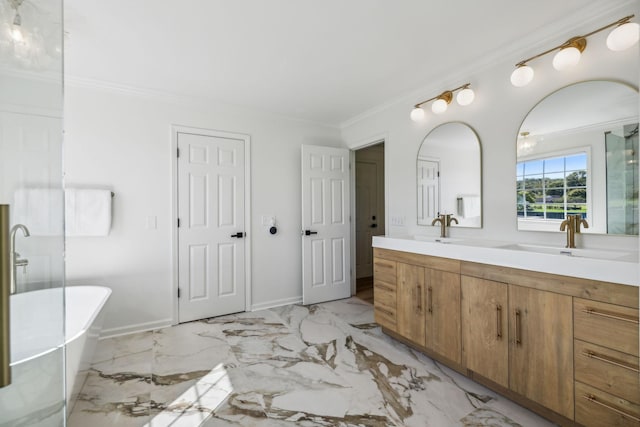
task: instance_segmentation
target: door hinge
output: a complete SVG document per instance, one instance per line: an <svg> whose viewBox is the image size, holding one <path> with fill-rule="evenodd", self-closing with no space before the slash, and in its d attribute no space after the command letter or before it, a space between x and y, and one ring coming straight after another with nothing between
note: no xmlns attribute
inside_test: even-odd
<svg viewBox="0 0 640 427"><path fill-rule="evenodd" d="M440 173L439 170L437 173L437 177L440 177Z"/></svg>
<svg viewBox="0 0 640 427"><path fill-rule="evenodd" d="M180 218L178 218L177 221L177 227L179 228L181 223L180 220Z"/></svg>
<svg viewBox="0 0 640 427"><path fill-rule="evenodd" d="M181 290L179 287L177 290L177 297L180 298L181 296Z"/></svg>
<svg viewBox="0 0 640 427"><path fill-rule="evenodd" d="M180 150L181 149L177 148L177 156L179 159L180 155Z"/></svg>

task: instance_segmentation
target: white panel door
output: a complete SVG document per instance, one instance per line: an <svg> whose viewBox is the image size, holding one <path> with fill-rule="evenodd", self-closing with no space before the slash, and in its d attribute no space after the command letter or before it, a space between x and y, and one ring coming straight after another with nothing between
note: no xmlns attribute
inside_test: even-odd
<svg viewBox="0 0 640 427"><path fill-rule="evenodd" d="M244 182L244 140L178 132L177 139L179 152L178 163L178 215L179 219L178 240L179 323L237 312L245 311L245 283Z"/></svg>
<svg viewBox="0 0 640 427"><path fill-rule="evenodd" d="M418 224L430 224L433 219L437 217L439 210L440 199L439 192L439 162L435 161L422 160L418 160L417 176L418 196Z"/></svg>
<svg viewBox="0 0 640 427"><path fill-rule="evenodd" d="M350 261L349 174L349 150L318 146L302 145L302 258L303 282L303 304L311 304L349 297L351 293L350 279L351 273Z"/></svg>

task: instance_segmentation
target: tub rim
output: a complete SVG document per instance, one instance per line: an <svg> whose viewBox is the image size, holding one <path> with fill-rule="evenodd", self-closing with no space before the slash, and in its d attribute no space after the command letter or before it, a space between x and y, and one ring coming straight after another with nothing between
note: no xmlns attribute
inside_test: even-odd
<svg viewBox="0 0 640 427"><path fill-rule="evenodd" d="M65 315L63 319L63 327L65 335L65 339L63 343L51 348L46 349L33 355L21 359L17 361L11 361L9 367L14 367L27 362L37 359L64 347L66 345L74 341L86 332L103 309L112 292L111 288L105 286L91 285L78 285L68 286L66 285L63 287L64 291L64 297L63 304ZM98 289L104 293L97 306L88 320L78 332L71 337L67 337L67 291L73 288L89 288ZM29 292L44 292L61 288L47 288ZM23 295L27 293L17 294L19 295Z"/></svg>

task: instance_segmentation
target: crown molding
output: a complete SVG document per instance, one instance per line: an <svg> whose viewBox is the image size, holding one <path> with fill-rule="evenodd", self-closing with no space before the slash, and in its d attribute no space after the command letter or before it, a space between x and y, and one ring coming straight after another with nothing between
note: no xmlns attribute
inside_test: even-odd
<svg viewBox="0 0 640 427"><path fill-rule="evenodd" d="M638 8L637 0L608 0L584 8L576 13L540 27L539 30L515 41L509 41L493 50L492 54L479 56L468 61L466 66L448 74L445 78L434 81L423 87L387 101L340 123L339 128L343 130L361 121L400 104L410 104L407 111L418 101L441 92L443 87L453 87L470 80L473 88L478 86L473 80L473 76L478 75L502 63L511 63L515 64L531 54L535 54L563 41L572 35L584 32L618 19L622 16L629 14L630 9L634 10ZM509 70L506 75L510 74Z"/></svg>
<svg viewBox="0 0 640 427"><path fill-rule="evenodd" d="M65 75L65 86L84 89L97 90L109 93L125 95L135 97L143 98L183 107L209 109L221 108L233 110L239 114L245 114L247 113L265 115L283 120L291 121L303 124L323 127L334 130L340 130L337 125L330 124L299 118L252 107L229 103L222 102L212 98L182 95L165 91L145 88L101 80L86 78L70 75Z"/></svg>

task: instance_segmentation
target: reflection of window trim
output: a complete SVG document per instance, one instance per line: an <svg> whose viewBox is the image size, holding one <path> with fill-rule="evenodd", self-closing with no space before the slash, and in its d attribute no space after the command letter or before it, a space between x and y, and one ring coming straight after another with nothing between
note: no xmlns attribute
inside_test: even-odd
<svg viewBox="0 0 640 427"><path fill-rule="evenodd" d="M531 161L551 159L561 157L567 157L579 154L586 154L586 167L587 177L586 175L587 213L586 218L588 222L593 222L593 195L592 178L593 172L591 150L591 146L584 146L580 147L573 147L568 149L552 151L526 156L519 156L516 160L516 196L520 190L518 187L518 179L517 168L519 163L527 162ZM538 217L521 217L517 215L517 221L534 221L550 223L556 222L559 224L563 219L550 219Z"/></svg>

